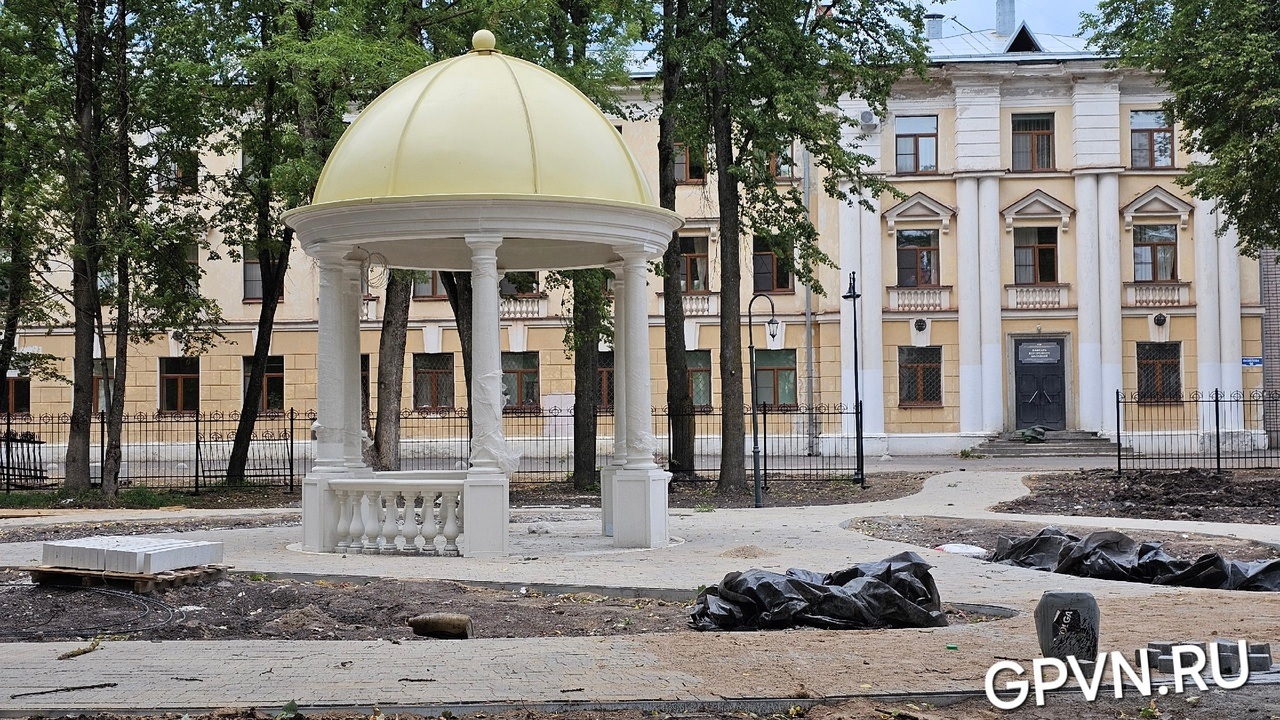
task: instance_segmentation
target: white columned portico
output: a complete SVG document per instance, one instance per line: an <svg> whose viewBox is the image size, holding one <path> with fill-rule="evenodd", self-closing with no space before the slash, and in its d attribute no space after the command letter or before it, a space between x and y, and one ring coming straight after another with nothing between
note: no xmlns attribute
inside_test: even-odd
<svg viewBox="0 0 1280 720"><path fill-rule="evenodd" d="M463 514L467 555L473 557L494 557L508 554L508 524L509 520L508 473L514 470L514 463L503 434L502 419L503 404L499 314L500 306L497 252L503 241L500 235L466 235L465 241L471 252L473 354L472 359L472 395L470 399L472 431L470 465L465 482L465 499Z"/></svg>
<svg viewBox="0 0 1280 720"><path fill-rule="evenodd" d="M626 378L626 279L623 271L619 269L615 272L613 296L614 326L614 445L609 464L601 472L601 506L602 536L614 537L616 474L626 463L628 454L627 431L628 393Z"/></svg>
<svg viewBox="0 0 1280 720"><path fill-rule="evenodd" d="M623 260L624 327L625 337L622 343L627 401L625 412L626 464L614 473L614 544L619 547L640 548L665 546L668 542L667 503L667 484L671 475L658 467L653 458L656 444L651 429L649 338L647 303L647 258L642 248L618 247L616 250Z"/></svg>
<svg viewBox="0 0 1280 720"><path fill-rule="evenodd" d="M979 273L980 283L982 362L982 402L983 416L982 429L984 433L998 433L1004 429L1005 402L1004 385L1004 359L1001 278L1002 269L1001 244L1002 233L999 200L999 176L988 175L978 178L978 224L981 265Z"/></svg>
<svg viewBox="0 0 1280 720"><path fill-rule="evenodd" d="M1107 398L1102 389L1101 352L1102 334L1100 328L1098 214L1097 176L1093 174L1078 174L1074 179L1077 216L1074 232L1076 243L1076 262L1075 295L1077 310L1077 399L1080 430L1096 432L1103 430L1102 417L1114 402L1114 398ZM1119 262L1119 258L1110 258L1108 262Z"/></svg>
<svg viewBox="0 0 1280 720"><path fill-rule="evenodd" d="M978 177L966 176L957 179L957 256L959 279L956 285L959 346L959 364L960 431L962 435L981 433L983 426L983 391L981 313L981 283L970 280L981 277L978 184Z"/></svg>
<svg viewBox="0 0 1280 720"><path fill-rule="evenodd" d="M1118 186L1118 175L1114 171L1098 174L1097 188L1099 265L1098 270L1099 290L1098 297L1100 316L1101 393L1103 398L1110 400L1104 407L1112 408L1116 392L1123 388L1122 286ZM1109 437L1118 437L1117 417L1115 411L1102 413L1102 434Z"/></svg>
<svg viewBox="0 0 1280 720"><path fill-rule="evenodd" d="M318 256L319 279L318 345L322 348L336 348L338 352L317 352L317 419L313 427L316 436L315 455L312 469L303 480L303 548L309 551L327 551L333 548L337 509L327 485L329 480L348 477L349 469L346 463L345 430L347 393L343 390L344 370L344 353L340 350L350 342L344 315L348 303L344 297L347 288L345 262L338 253Z"/></svg>

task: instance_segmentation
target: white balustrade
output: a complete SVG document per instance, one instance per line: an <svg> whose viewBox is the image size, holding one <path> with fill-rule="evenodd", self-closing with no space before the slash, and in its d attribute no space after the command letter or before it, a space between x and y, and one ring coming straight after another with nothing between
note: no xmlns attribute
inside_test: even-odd
<svg viewBox="0 0 1280 720"><path fill-rule="evenodd" d="M951 302L951 287L947 286L939 287L888 287L889 299L889 310L905 312L938 311L952 309Z"/></svg>
<svg viewBox="0 0 1280 720"><path fill-rule="evenodd" d="M1068 285L1007 285L1007 307L1011 309L1048 309L1067 307Z"/></svg>
<svg viewBox="0 0 1280 720"><path fill-rule="evenodd" d="M1151 307L1177 306L1189 304L1189 283L1176 282L1166 283L1132 282L1125 284L1126 304L1130 306Z"/></svg>
<svg viewBox="0 0 1280 720"><path fill-rule="evenodd" d="M462 532L461 512L464 481L457 472L435 473L454 477L413 477L330 480L330 486L338 507L335 552L361 554L411 554L457 556L459 552L457 541ZM433 473L378 473L377 475L428 476ZM437 537L443 540L442 547L437 544Z"/></svg>
<svg viewBox="0 0 1280 720"><path fill-rule="evenodd" d="M537 318L543 317L547 314L543 306L545 299L537 296L504 296L500 298L499 316L504 319Z"/></svg>

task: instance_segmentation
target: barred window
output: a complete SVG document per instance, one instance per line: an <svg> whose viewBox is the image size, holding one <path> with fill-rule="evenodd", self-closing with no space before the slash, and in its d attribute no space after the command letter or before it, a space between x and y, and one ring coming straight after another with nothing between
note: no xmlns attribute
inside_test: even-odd
<svg viewBox="0 0 1280 720"><path fill-rule="evenodd" d="M431 409L452 408L454 404L454 362L452 353L415 353L413 357L413 387L415 408L422 410Z"/></svg>
<svg viewBox="0 0 1280 720"><path fill-rule="evenodd" d="M612 410L614 406L615 380L615 356L613 351L599 351L597 359L599 381L600 385L600 396L599 407L608 410Z"/></svg>
<svg viewBox="0 0 1280 720"><path fill-rule="evenodd" d="M898 347L899 377L899 405L905 407L942 406L942 370L941 347Z"/></svg>
<svg viewBox="0 0 1280 720"><path fill-rule="evenodd" d="M1182 395L1180 378L1181 370L1181 349L1179 341L1166 343L1137 343L1137 374L1138 396L1139 400L1159 401L1180 400Z"/></svg>
<svg viewBox="0 0 1280 720"><path fill-rule="evenodd" d="M709 408L712 403L712 390L711 359L709 350L687 350L686 355L690 392L694 406Z"/></svg>

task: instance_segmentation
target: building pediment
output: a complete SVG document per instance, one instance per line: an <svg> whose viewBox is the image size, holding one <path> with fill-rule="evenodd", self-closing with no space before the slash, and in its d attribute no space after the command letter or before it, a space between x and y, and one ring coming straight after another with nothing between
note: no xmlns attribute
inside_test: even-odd
<svg viewBox="0 0 1280 720"><path fill-rule="evenodd" d="M907 199L884 212L890 234L895 233L895 224L900 221L919 221L939 223L944 234L949 231L951 219L956 213L955 209L930 197L922 192L918 192Z"/></svg>
<svg viewBox="0 0 1280 720"><path fill-rule="evenodd" d="M1187 228L1193 206L1162 187L1156 186L1142 194L1121 209L1126 230L1131 230L1135 220L1139 221L1160 219L1165 220L1177 217L1182 228Z"/></svg>
<svg viewBox="0 0 1280 720"><path fill-rule="evenodd" d="M1070 218L1075 209L1041 190L1036 190L1007 207L1002 212L1005 222L1005 230L1012 233L1015 220L1051 221L1059 223L1063 232L1068 232Z"/></svg>

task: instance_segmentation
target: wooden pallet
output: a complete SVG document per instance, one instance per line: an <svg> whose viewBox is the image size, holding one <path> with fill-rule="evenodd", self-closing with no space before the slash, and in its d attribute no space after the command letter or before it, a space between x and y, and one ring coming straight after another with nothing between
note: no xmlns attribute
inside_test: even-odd
<svg viewBox="0 0 1280 720"><path fill-rule="evenodd" d="M43 566L25 568L31 576L34 583L48 585L79 585L85 587L108 586L129 589L136 593L145 594L184 585L204 583L224 578L231 565L206 565L151 574L117 572Z"/></svg>

